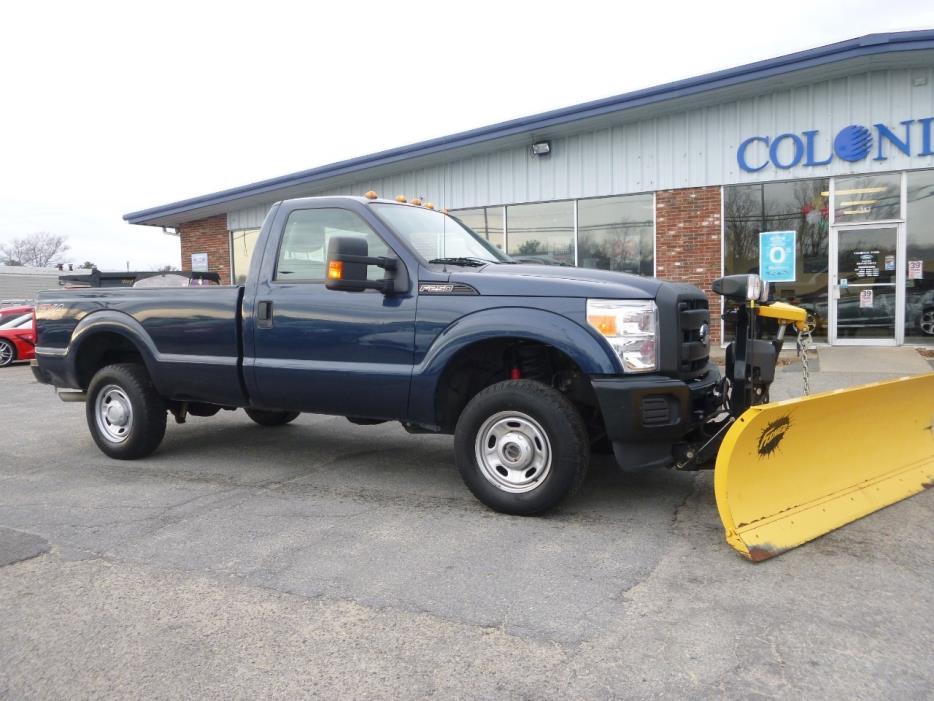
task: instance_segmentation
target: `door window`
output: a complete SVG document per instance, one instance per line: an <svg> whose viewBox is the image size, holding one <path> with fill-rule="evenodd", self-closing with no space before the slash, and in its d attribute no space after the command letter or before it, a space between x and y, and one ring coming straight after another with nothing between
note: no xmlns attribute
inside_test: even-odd
<svg viewBox="0 0 934 701"><path fill-rule="evenodd" d="M894 340L897 303L896 273L897 269L897 228L876 228L842 229L838 231L837 258L836 262L839 287L836 309L837 338L882 339Z"/></svg>
<svg viewBox="0 0 934 701"><path fill-rule="evenodd" d="M324 282L327 263L327 253L330 240L337 236L360 238L367 241L369 256L390 256L390 250L371 228L356 214L348 210L333 208L294 210L287 220L278 255L275 278L278 282ZM384 271L375 266L368 268L368 279L377 280L384 278Z"/></svg>

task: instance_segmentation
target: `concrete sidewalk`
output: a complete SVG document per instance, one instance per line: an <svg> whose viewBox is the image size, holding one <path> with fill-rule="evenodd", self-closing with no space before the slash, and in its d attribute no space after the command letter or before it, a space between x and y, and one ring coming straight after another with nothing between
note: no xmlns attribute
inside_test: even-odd
<svg viewBox="0 0 934 701"><path fill-rule="evenodd" d="M836 347L818 348L819 372L842 372L846 373L881 372L903 375L910 375L931 372L933 368L930 361L922 356L915 347Z"/></svg>

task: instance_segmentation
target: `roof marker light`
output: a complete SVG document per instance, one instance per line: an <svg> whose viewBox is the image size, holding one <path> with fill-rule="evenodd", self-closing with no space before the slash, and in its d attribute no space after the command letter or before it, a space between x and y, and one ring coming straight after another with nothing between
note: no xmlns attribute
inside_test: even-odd
<svg viewBox="0 0 934 701"><path fill-rule="evenodd" d="M416 197L417 198L412 199L410 203L411 204L416 206L420 206L423 204L422 203L421 199Z"/></svg>
<svg viewBox="0 0 934 701"><path fill-rule="evenodd" d="M405 203L407 202L407 198L403 195L400 194L395 197L395 201L401 203Z"/></svg>
<svg viewBox="0 0 934 701"><path fill-rule="evenodd" d="M364 196L368 199L372 200L377 199L378 196L376 192L372 190L366 192Z"/></svg>

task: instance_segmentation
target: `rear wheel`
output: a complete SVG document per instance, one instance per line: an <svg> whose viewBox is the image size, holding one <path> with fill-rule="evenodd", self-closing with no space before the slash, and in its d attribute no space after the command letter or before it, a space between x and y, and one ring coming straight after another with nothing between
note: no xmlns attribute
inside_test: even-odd
<svg viewBox="0 0 934 701"><path fill-rule="evenodd" d="M511 380L492 385L475 396L468 404L461 415L455 430L455 449L457 466L468 488L483 503L494 510L515 515L533 515L549 509L576 491L584 479L589 462L589 441L582 417L572 403L557 390L537 382L526 380Z"/></svg>
<svg viewBox="0 0 934 701"><path fill-rule="evenodd" d="M248 416L256 423L263 426L279 426L287 424L299 416L301 412L278 411L272 410L244 409Z"/></svg>
<svg viewBox="0 0 934 701"><path fill-rule="evenodd" d="M151 454L159 445L164 437L166 426L166 406L154 388L144 367L138 364L116 364L104 367L95 374L88 387L86 406L87 422L94 441L105 455L118 459L135 459Z"/></svg>
<svg viewBox="0 0 934 701"><path fill-rule="evenodd" d="M0 340L0 367L5 367L13 363L16 358L16 351L13 345L9 342L5 340Z"/></svg>

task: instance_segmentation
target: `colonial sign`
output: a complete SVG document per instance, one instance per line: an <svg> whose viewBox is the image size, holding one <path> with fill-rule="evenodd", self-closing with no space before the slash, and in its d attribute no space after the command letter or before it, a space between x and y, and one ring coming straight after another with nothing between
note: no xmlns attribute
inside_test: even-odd
<svg viewBox="0 0 934 701"><path fill-rule="evenodd" d="M918 120L911 119L900 122L899 127L890 127L881 123L872 124L872 128L857 124L846 126L836 133L829 147L820 148L819 139L820 130L810 130L799 133L783 133L774 137L757 135L748 138L741 142L737 150L738 165L744 171L752 173L760 171L770 164L779 169L789 169L799 165L808 166L823 166L832 162L835 157L850 162L862 161L872 152L874 161L884 161L888 159L886 144L905 155L934 156L934 117L926 117Z"/></svg>

